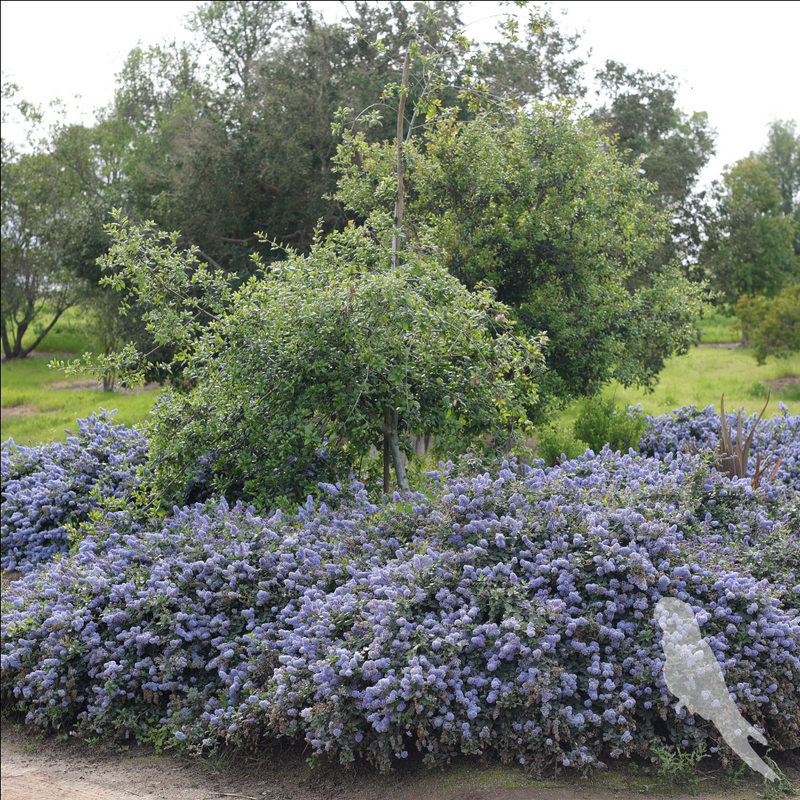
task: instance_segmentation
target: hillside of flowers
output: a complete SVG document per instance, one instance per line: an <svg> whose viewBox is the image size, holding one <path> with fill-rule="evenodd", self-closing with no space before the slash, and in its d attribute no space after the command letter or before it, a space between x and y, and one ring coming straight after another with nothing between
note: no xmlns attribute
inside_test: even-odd
<svg viewBox="0 0 800 800"><path fill-rule="evenodd" d="M3 593L2 704L38 728L207 749L222 742L252 748L265 739L284 738L345 761L364 757L384 769L418 749L434 764L460 753L494 755L540 770L553 766L592 768L623 756L648 755L653 743L706 748L732 758L711 723L676 708L662 675L664 657L654 610L662 596L690 602L739 708L777 751L800 747L800 419L785 412L759 425L755 446L780 465L771 482L729 479L715 470L707 448L719 431L719 418L709 409L687 408L649 421L639 454L601 451L549 468L506 461L491 466L465 458L429 473L427 490L378 504L356 480L349 486L327 484L294 515L263 515L219 500L177 509L162 522L141 528L125 511L108 511L72 549L40 563L25 552L25 530L37 544L47 521L34 511L23 522L5 509L26 507L16 494L34 491L35 479L24 483L5 468L19 456L3 454L3 557L8 549L27 573ZM113 446L133 455L126 438Z"/></svg>

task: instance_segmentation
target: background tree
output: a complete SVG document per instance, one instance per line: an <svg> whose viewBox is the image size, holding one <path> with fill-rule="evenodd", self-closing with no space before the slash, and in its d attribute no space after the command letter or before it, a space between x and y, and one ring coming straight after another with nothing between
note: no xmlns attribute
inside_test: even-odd
<svg viewBox="0 0 800 800"><path fill-rule="evenodd" d="M715 131L710 127L707 115L701 111L688 115L676 107L677 79L668 74L631 71L616 61L607 61L603 70L597 73L603 104L592 111L592 117L616 143L621 157L628 164L635 165L655 188L649 199L656 207L671 213L671 228L661 247L654 251L645 270L658 269L676 259L686 275L700 280L703 274L696 268L710 213L706 192L696 190L701 171L714 153ZM646 281L646 276L636 276Z"/></svg>
<svg viewBox="0 0 800 800"><path fill-rule="evenodd" d="M405 147L408 233L430 226L445 248L447 268L470 288L486 283L496 288L499 300L510 305L526 333L546 332L548 339L545 354L548 371L542 383L542 394L550 402L565 402L568 398L593 393L615 377L627 385L648 385L656 379L666 357L689 347L701 306L701 291L667 268L656 274L647 286L632 290L626 280L652 256L669 224L668 216L649 202L649 187L633 168L625 165L588 119L577 118L572 104L538 105L526 112L509 116L485 114L470 122L459 122L455 113L440 116ZM368 144L360 134L347 134L337 162L343 172L339 193L341 200L364 216L378 207L388 211L394 199L394 152L388 144ZM353 152L361 153L357 164Z"/></svg>
<svg viewBox="0 0 800 800"><path fill-rule="evenodd" d="M781 197L780 211L786 216L797 218L798 207L800 207L800 138L795 121L774 121L769 126L766 147L755 157L762 162L773 179Z"/></svg>
<svg viewBox="0 0 800 800"><path fill-rule="evenodd" d="M705 245L705 264L711 276L711 284L727 302L735 303L742 294L773 296L785 286L790 285L800 277L800 260L793 249L796 233L794 219L782 212L783 198L763 159L755 156L738 161L724 172L722 182L716 185L717 223Z"/></svg>
<svg viewBox="0 0 800 800"><path fill-rule="evenodd" d="M78 174L66 168L56 142L41 132L42 117L38 110L20 101L15 108L32 125L28 152L20 153L4 139L2 149L2 294L0 318L3 350L8 359L25 357L36 348L66 310L80 302L86 290L85 277L81 270L99 254L92 250L91 239L102 216L97 197L85 191ZM3 88L4 100L10 105L18 89L6 83ZM32 333L27 344L23 344L25 336Z"/></svg>

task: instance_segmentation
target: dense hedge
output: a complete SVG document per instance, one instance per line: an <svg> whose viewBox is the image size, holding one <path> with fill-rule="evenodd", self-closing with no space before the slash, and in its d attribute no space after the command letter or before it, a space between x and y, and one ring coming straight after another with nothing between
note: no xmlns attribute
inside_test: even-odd
<svg viewBox="0 0 800 800"><path fill-rule="evenodd" d="M69 527L87 521L90 510L97 508L100 498L124 498L134 491L140 482L138 468L146 462L147 444L141 432L111 422L116 411L107 412L101 409L101 413L77 420L78 435L69 437L66 441L31 447L20 446L9 440L2 445L2 509L0 513L2 536L2 569L27 571L34 565L69 549Z"/></svg>
<svg viewBox="0 0 800 800"><path fill-rule="evenodd" d="M752 489L748 481L731 481L673 442L688 417L713 420L695 409L655 420L645 437L655 456L591 453L553 469L504 463L493 470L466 460L431 473L430 491L380 506L370 502L360 483L349 489L322 484L327 500L308 504L294 517L258 517L243 508L211 503L177 510L158 530L135 531L123 514L111 514L67 557L56 558L14 585L3 597L2 698L43 728L208 746L224 741L247 746L275 736L308 742L313 752L369 758L384 769L416 747L433 763L459 753L495 753L539 769L549 765L598 765L603 759L647 753L654 742L725 749L712 725L675 708L662 676L663 653L653 611L659 598L671 595L691 603L742 713L779 749L800 747L800 515L797 419L786 414L769 423L784 465L772 485Z"/></svg>

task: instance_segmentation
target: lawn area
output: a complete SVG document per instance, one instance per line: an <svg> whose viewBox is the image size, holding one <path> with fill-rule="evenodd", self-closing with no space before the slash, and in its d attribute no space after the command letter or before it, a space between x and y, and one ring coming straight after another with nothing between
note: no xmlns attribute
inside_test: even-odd
<svg viewBox="0 0 800 800"><path fill-rule="evenodd" d="M104 393L96 382L84 376L68 376L56 369L49 368L48 364L57 353L59 359L66 359L68 354L76 354L94 350L81 309L72 308L67 310L43 340L35 353L22 361L4 362L0 368L2 419L0 440L5 441L9 438L22 445L65 440L69 433L76 430L75 419L87 417L100 408L117 409L115 421L130 426L145 421L159 393L154 389ZM26 345L32 341L36 333L32 330L23 340Z"/></svg>
<svg viewBox="0 0 800 800"><path fill-rule="evenodd" d="M771 394L765 417L769 417L778 412L782 401L794 415L800 413L800 363L800 354L786 359L771 358L760 367L750 351L746 350L699 346L694 348L685 356L674 357L667 362L653 393L649 394L640 389L626 389L617 383L607 387L603 394L617 403L636 406L640 403L646 414L659 415L685 405L697 405L700 409L713 404L718 412L720 399L724 394L726 411L734 411L743 407L747 414L760 413L771 389ZM560 418L563 425L571 426L582 407L579 402L563 413ZM782 382L779 388L771 388L771 382ZM796 378L795 382L784 382L788 378Z"/></svg>
<svg viewBox="0 0 800 800"><path fill-rule="evenodd" d="M731 316L727 316L714 308L704 316L700 324L700 341L705 344L716 343L732 343L739 342L741 337L741 330L735 318Z"/></svg>
<svg viewBox="0 0 800 800"><path fill-rule="evenodd" d="M67 430L76 431L75 420L89 415L100 408L119 409L114 421L130 426L145 421L159 392L153 390L123 391L105 394L90 378L68 375L48 367L49 359L34 357L21 361L1 364L2 389L0 393L2 409L2 442L12 437L16 443L25 445L67 439Z"/></svg>
<svg viewBox="0 0 800 800"><path fill-rule="evenodd" d="M50 353L82 353L93 349L92 342L82 308L72 307L65 311L51 331L47 334L38 347L36 351ZM38 335L41 329L34 325L23 337L23 346L30 346Z"/></svg>

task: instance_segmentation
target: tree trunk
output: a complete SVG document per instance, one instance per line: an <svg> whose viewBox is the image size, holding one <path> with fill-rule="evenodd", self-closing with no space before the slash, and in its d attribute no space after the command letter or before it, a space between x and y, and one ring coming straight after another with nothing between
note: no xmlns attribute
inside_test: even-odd
<svg viewBox="0 0 800 800"><path fill-rule="evenodd" d="M404 208L403 156L402 152L404 127L404 116L406 96L409 81L410 61L410 44L405 57L402 80L402 88L399 103L397 126L397 196L395 220L395 228L400 229L402 225ZM399 268L401 247L400 234L394 234L392 243L393 263L395 269Z"/></svg>
<svg viewBox="0 0 800 800"><path fill-rule="evenodd" d="M410 490L402 452L399 446L399 439L397 431L398 420L398 416L397 412L393 410L386 411L385 421L382 427L384 436L384 447L389 450L395 470L397 481L397 485L401 492L409 492Z"/></svg>
<svg viewBox="0 0 800 800"><path fill-rule="evenodd" d="M12 350L10 342L8 338L7 325L3 324L1 332L2 338L2 344L4 352L7 359L12 359Z"/></svg>
<svg viewBox="0 0 800 800"><path fill-rule="evenodd" d="M51 321L30 346L24 349L21 347L23 331L18 333L18 344L20 349L19 356L21 358L27 357L29 353L33 351L42 341L58 321L66 309L60 309L57 307L54 318Z"/></svg>
<svg viewBox="0 0 800 800"><path fill-rule="evenodd" d="M387 410L384 417L383 465L383 490L384 494L388 494L391 488L390 469L390 462L391 458L390 454L389 435L387 432L391 424L391 412Z"/></svg>

